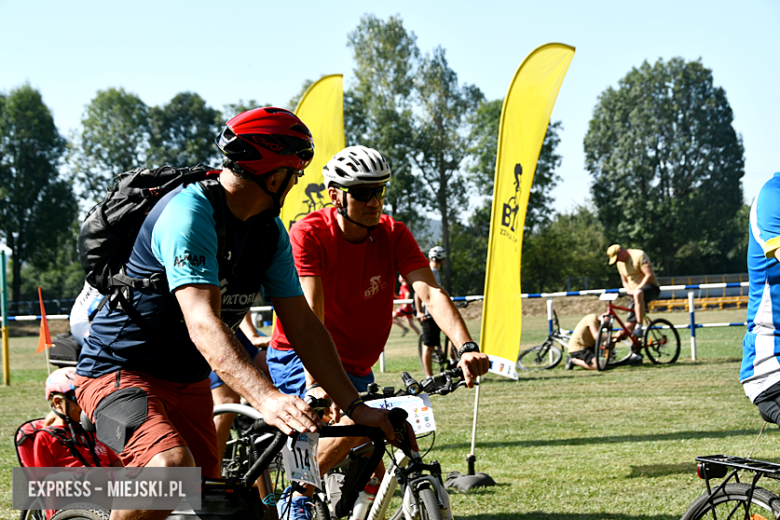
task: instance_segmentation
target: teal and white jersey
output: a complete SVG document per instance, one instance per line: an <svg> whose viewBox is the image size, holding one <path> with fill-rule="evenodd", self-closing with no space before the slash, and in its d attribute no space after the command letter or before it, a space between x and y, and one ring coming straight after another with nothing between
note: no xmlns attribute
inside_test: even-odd
<svg viewBox="0 0 780 520"><path fill-rule="evenodd" d="M747 318L748 328L743 341L743 354L740 379L748 396L752 402L764 391L780 381L780 264L774 255L780 246L780 171L762 187L751 208L747 262L750 282Z"/></svg>

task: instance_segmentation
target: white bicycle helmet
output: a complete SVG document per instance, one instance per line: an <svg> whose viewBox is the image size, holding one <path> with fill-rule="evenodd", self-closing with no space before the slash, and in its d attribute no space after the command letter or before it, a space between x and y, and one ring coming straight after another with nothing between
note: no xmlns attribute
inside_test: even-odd
<svg viewBox="0 0 780 520"><path fill-rule="evenodd" d="M447 258L447 254L445 249L440 246L436 246L429 250L428 255L429 259L437 261L442 260Z"/></svg>
<svg viewBox="0 0 780 520"><path fill-rule="evenodd" d="M335 154L322 169L326 188L330 188L332 184L337 184L343 187L347 187L386 182L390 179L391 171L387 162L377 150L360 145L348 147Z"/></svg>

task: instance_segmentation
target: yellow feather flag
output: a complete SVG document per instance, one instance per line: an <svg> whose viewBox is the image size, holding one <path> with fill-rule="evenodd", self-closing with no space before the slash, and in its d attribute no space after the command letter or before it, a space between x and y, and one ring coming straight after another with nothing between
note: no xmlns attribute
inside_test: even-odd
<svg viewBox="0 0 780 520"><path fill-rule="evenodd" d="M298 104L295 113L307 126L312 133L315 146L315 155L305 174L287 195L281 213L281 218L288 232L292 224L311 212L331 205L324 183L322 172L324 166L333 155L345 147L343 107L343 76L338 74L323 77L311 85Z"/></svg>
<svg viewBox="0 0 780 520"><path fill-rule="evenodd" d="M521 257L524 223L528 199L538 159L556 98L575 51L573 47L564 44L552 43L538 47L530 53L517 70L504 100L501 117L488 253L481 335L482 351L491 357L491 372L517 379L516 367L522 328L521 295Z"/></svg>

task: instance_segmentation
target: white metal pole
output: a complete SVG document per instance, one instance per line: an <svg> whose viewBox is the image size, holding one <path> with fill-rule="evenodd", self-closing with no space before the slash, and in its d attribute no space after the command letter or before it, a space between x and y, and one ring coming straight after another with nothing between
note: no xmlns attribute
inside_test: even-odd
<svg viewBox="0 0 780 520"><path fill-rule="evenodd" d="M554 315L553 304L553 298L548 298L546 303L547 303L548 326L548 334L552 334L553 330L553 319Z"/></svg>
<svg viewBox="0 0 780 520"><path fill-rule="evenodd" d="M380 355L380 372L383 373L385 372L385 354L384 350L383 350Z"/></svg>
<svg viewBox="0 0 780 520"><path fill-rule="evenodd" d="M475 402L473 420L471 448L470 454L467 458L468 472L469 476L475 474L475 449L477 425L479 398L481 384L476 385L475 398ZM481 383L481 377L477 377L477 383Z"/></svg>

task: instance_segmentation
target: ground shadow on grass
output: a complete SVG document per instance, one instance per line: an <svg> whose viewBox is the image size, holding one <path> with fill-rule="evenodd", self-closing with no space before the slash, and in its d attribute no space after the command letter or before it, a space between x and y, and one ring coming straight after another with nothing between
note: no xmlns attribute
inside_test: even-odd
<svg viewBox="0 0 780 520"><path fill-rule="evenodd" d="M609 445L628 442L650 442L684 440L705 439L717 439L742 436L756 436L757 429L740 429L738 430L716 431L693 431L636 435L622 435L595 437L579 437L564 439L535 439L513 440L490 442L478 442L477 446L481 448L493 448L551 446L569 446L598 445L602 444ZM470 448L470 442L437 444L437 449L461 450Z"/></svg>
<svg viewBox="0 0 780 520"><path fill-rule="evenodd" d="M667 464L659 464L636 466L631 466L631 472L628 476L628 478L649 477L658 477L676 474L686 474L690 475L694 474L696 470L696 466L694 462L689 463Z"/></svg>
<svg viewBox="0 0 780 520"><path fill-rule="evenodd" d="M479 520L676 520L680 517L677 515L636 515L609 513L559 513L543 511L531 511L533 512L519 513L481 514L471 515L465 515L458 513L456 517L460 519Z"/></svg>

